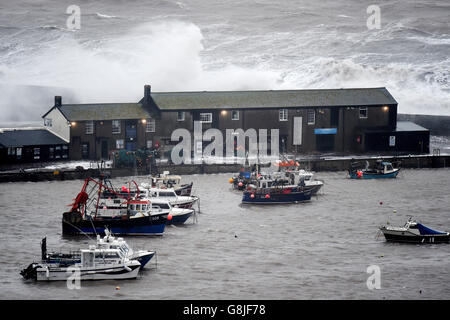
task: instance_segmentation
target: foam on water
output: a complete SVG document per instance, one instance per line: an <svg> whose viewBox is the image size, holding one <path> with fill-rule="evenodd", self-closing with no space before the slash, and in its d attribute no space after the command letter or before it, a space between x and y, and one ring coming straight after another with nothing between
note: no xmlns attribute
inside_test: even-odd
<svg viewBox="0 0 450 320"><path fill-rule="evenodd" d="M138 2L125 8L120 2L101 2L97 4L81 4L82 28L68 33L62 8L43 3L44 11L10 7L12 20L6 16L0 17L0 83L7 84L33 85L70 88L74 94L71 102L118 102L136 101L141 98L143 85L149 83L154 91L284 89L361 87L386 86L399 103L399 112L450 115L449 57L450 35L448 25L440 16L442 1L417 5L418 11L414 11L405 4L388 3L383 6L382 25L381 30L367 30L364 4L353 5L347 1L323 3L305 6L289 0L278 7L267 1L231 1L219 2L180 1ZM0 121L8 121L21 117L13 113L18 104L11 95L0 95L0 104L3 110ZM42 99L32 104L46 110L49 106L48 99ZM31 104L21 101L22 109L31 108ZM43 13L50 18L43 22ZM436 19L423 21L430 16Z"/></svg>

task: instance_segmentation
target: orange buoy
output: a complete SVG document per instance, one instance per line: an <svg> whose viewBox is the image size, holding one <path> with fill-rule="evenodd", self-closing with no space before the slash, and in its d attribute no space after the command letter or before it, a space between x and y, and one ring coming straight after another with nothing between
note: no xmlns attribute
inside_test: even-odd
<svg viewBox="0 0 450 320"><path fill-rule="evenodd" d="M170 213L167 218L167 220L172 220L172 216Z"/></svg>
<svg viewBox="0 0 450 320"><path fill-rule="evenodd" d="M357 171L357 174L358 178L361 178L363 174L362 171Z"/></svg>
<svg viewBox="0 0 450 320"><path fill-rule="evenodd" d="M268 195L267 193L265 196L266 199L269 199L270 197L269 193Z"/></svg>
<svg viewBox="0 0 450 320"><path fill-rule="evenodd" d="M229 183L233 183L234 181L233 177L232 179L231 177L229 180Z"/></svg>

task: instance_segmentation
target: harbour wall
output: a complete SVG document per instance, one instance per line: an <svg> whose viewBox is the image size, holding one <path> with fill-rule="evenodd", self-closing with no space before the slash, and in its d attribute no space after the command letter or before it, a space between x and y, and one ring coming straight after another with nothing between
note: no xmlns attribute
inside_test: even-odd
<svg viewBox="0 0 450 320"><path fill-rule="evenodd" d="M10 182L29 181L33 182L42 181L58 181L80 179L84 179L89 177L98 178L101 173L110 178L148 175L150 171L146 168L141 169L135 168L109 168L102 171L98 169L77 169L43 170L0 173L0 183ZM163 164L157 166L157 172L169 171L172 174L180 175L199 174L230 173L235 174L241 169L242 164L206 164L174 165ZM359 157L356 159L349 158L335 159L317 159L299 160L300 168L310 170L317 172L326 171L342 171L348 169L351 162L358 161L368 161L372 164L381 157L371 157L363 158ZM381 158L388 161L396 161L401 160L401 168L445 168L450 167L450 155L424 155L414 156L387 157L385 156ZM269 165L260 165L263 167Z"/></svg>

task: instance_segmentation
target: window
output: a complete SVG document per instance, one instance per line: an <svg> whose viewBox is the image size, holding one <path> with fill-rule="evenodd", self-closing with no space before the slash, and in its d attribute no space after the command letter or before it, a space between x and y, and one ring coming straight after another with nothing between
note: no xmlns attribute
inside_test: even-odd
<svg viewBox="0 0 450 320"><path fill-rule="evenodd" d="M147 144L147 149L151 149L153 145L152 140L147 140L146 146Z"/></svg>
<svg viewBox="0 0 450 320"><path fill-rule="evenodd" d="M231 113L231 119L234 120L239 120L239 111L237 111L233 110Z"/></svg>
<svg viewBox="0 0 450 320"><path fill-rule="evenodd" d="M34 159L36 160L40 159L40 148L34 148L33 151L34 155Z"/></svg>
<svg viewBox="0 0 450 320"><path fill-rule="evenodd" d="M21 159L22 155L22 148L16 148L16 153L17 159Z"/></svg>
<svg viewBox="0 0 450 320"><path fill-rule="evenodd" d="M308 125L314 125L315 123L315 110L307 110L307 121Z"/></svg>
<svg viewBox="0 0 450 320"><path fill-rule="evenodd" d="M54 157L54 148L53 147L49 147L49 159L53 159Z"/></svg>
<svg viewBox="0 0 450 320"><path fill-rule="evenodd" d="M288 110L286 109L280 109L279 112L279 121L287 121L288 119Z"/></svg>
<svg viewBox="0 0 450 320"><path fill-rule="evenodd" d="M83 143L82 146L82 157L83 159L87 159L89 156L89 143Z"/></svg>
<svg viewBox="0 0 450 320"><path fill-rule="evenodd" d="M17 150L13 147L8 147L8 156L14 156L16 151Z"/></svg>
<svg viewBox="0 0 450 320"><path fill-rule="evenodd" d="M212 113L200 113L200 122L203 123L212 123Z"/></svg>
<svg viewBox="0 0 450 320"><path fill-rule="evenodd" d="M121 132L121 124L120 120L112 120L112 133L115 134L120 134Z"/></svg>
<svg viewBox="0 0 450 320"><path fill-rule="evenodd" d="M185 112L183 111L179 112L177 114L177 121L184 121L185 119Z"/></svg>
<svg viewBox="0 0 450 320"><path fill-rule="evenodd" d="M116 141L116 149L123 149L124 147L124 141L123 139L119 139L117 140Z"/></svg>
<svg viewBox="0 0 450 320"><path fill-rule="evenodd" d="M44 118L44 126L51 127L52 127L52 119L48 118Z"/></svg>
<svg viewBox="0 0 450 320"><path fill-rule="evenodd" d="M155 120L151 119L147 119L146 126L146 132L155 132Z"/></svg>
<svg viewBox="0 0 450 320"><path fill-rule="evenodd" d="M68 158L68 147L67 145L63 145L62 148L63 152L62 150L62 158L66 158L64 159Z"/></svg>
<svg viewBox="0 0 450 320"><path fill-rule="evenodd" d="M359 110L359 117L360 119L367 118L368 116L368 108L366 107L360 107Z"/></svg>
<svg viewBox="0 0 450 320"><path fill-rule="evenodd" d="M86 121L85 124L85 134L93 134L94 132L94 125L93 121Z"/></svg>
<svg viewBox="0 0 450 320"><path fill-rule="evenodd" d="M55 149L55 157L56 159L60 159L61 157L61 146L56 146Z"/></svg>

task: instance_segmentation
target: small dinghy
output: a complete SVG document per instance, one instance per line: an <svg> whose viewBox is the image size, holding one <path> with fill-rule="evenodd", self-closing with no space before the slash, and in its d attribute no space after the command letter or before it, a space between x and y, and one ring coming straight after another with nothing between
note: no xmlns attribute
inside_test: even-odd
<svg viewBox="0 0 450 320"><path fill-rule="evenodd" d="M384 235L387 241L397 242L420 243L448 243L450 237L448 232L437 231L430 228L414 220L410 217L403 227L380 226L380 230Z"/></svg>
<svg viewBox="0 0 450 320"><path fill-rule="evenodd" d="M99 248L93 244L87 249L79 249L80 262L69 264L67 259L64 263L40 261L31 263L27 268L23 269L20 273L25 279L33 279L39 281L60 281L67 280L77 275L79 276L79 280L108 280L131 279L136 278L141 267L140 261L129 259L125 253L119 248Z"/></svg>

